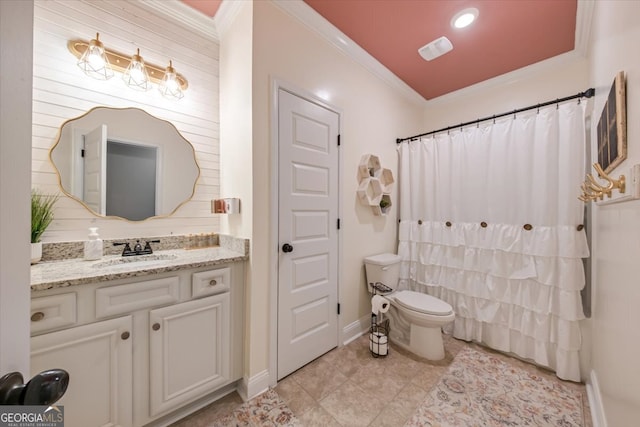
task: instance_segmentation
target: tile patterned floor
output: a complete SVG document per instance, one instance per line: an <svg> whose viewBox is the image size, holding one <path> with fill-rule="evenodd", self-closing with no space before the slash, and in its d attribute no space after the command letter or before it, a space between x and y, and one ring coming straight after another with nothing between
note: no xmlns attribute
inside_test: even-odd
<svg viewBox="0 0 640 427"><path fill-rule="evenodd" d="M243 402L237 394L233 393L177 423L173 427L236 426L275 426L286 425L312 427L402 426L414 415L433 387L447 370L454 358L462 348L469 347L492 355L507 363L568 387L579 392L582 396L585 418L584 427L592 427L587 396L584 385L560 380L551 372L474 344L466 343L445 335L445 358L437 362L428 361L393 346L388 356L384 358L373 358L369 353L367 336L363 336L346 346L333 350L290 375L278 383L275 392L258 401ZM273 408L279 408L288 414L278 416L284 423L279 422ZM256 411L255 406L262 406L262 411ZM289 409L296 417L289 418Z"/></svg>

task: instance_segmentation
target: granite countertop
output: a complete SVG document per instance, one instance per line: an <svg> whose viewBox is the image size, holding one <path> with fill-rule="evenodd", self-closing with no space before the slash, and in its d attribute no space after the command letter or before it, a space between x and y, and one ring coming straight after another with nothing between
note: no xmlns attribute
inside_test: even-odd
<svg viewBox="0 0 640 427"><path fill-rule="evenodd" d="M232 262L241 261L248 259L246 254L222 247L186 250L182 249L155 251L154 254L129 257L123 257L119 255L105 256L99 260L93 261L86 261L80 258L59 261L43 262L31 266L31 290L36 291L125 278L142 276L191 268L203 267Z"/></svg>

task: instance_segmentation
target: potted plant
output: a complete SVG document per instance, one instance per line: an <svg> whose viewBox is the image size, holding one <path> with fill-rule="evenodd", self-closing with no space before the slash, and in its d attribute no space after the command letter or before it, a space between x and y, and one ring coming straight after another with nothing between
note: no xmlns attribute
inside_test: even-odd
<svg viewBox="0 0 640 427"><path fill-rule="evenodd" d="M391 206L391 201L389 196L385 195L384 194L382 198L379 203L379 204L381 211L382 214L386 214L390 208Z"/></svg>
<svg viewBox="0 0 640 427"><path fill-rule="evenodd" d="M31 264L37 263L41 259L42 253L42 246L41 237L44 232L52 221L54 216L53 209L58 197L53 195L46 195L32 188L31 197Z"/></svg>

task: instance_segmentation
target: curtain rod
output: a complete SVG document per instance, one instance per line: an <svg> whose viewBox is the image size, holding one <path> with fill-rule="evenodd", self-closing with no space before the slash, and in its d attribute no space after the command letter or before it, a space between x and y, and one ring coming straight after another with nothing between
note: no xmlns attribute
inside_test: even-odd
<svg viewBox="0 0 640 427"><path fill-rule="evenodd" d="M580 92L574 95L546 102L500 114L489 117L482 118L452 126L404 138L397 138L395 143L399 144L405 141L412 141L421 137L455 129L489 120L493 120L502 117L546 106L556 104L578 98L592 98L595 94L595 88L590 88L582 92Z"/></svg>

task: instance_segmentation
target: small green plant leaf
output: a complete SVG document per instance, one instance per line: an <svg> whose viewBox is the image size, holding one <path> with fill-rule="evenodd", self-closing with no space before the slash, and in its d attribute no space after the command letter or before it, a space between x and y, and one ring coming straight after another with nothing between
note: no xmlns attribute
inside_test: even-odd
<svg viewBox="0 0 640 427"><path fill-rule="evenodd" d="M40 241L42 235L54 218L53 208L58 199L58 195L46 195L35 189L32 189L31 196L31 243L36 243Z"/></svg>

